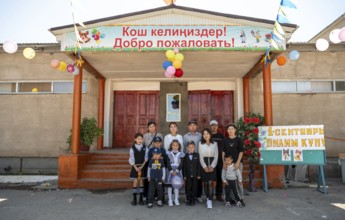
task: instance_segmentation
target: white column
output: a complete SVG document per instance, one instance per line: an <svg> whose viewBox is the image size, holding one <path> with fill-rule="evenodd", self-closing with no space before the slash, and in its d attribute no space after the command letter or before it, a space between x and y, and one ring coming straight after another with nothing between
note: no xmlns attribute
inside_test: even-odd
<svg viewBox="0 0 345 220"><path fill-rule="evenodd" d="M236 81L235 99L236 108L235 113L235 121L236 121L241 117L244 115L243 100L243 82L242 78L237 78Z"/></svg>

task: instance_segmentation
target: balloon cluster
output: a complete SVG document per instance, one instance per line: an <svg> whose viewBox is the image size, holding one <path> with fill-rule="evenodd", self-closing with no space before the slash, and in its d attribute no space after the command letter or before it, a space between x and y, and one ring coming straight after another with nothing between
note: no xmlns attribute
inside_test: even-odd
<svg viewBox="0 0 345 220"><path fill-rule="evenodd" d="M289 58L291 61L295 61L298 60L298 59L300 55L298 51L296 50L292 50L289 54ZM286 64L287 60L287 59L284 55L280 55L277 59L277 64L280 66L282 66Z"/></svg>
<svg viewBox="0 0 345 220"><path fill-rule="evenodd" d="M8 53L12 54L18 51L18 46L16 42L12 40L6 40L3 44L3 48L6 53ZM34 58L36 54L34 49L30 48L25 48L23 51L23 53L24 57L28 59L32 59Z"/></svg>
<svg viewBox="0 0 345 220"><path fill-rule="evenodd" d="M92 32L92 37L96 42L98 44L102 41L99 39L101 39L105 38L105 34L103 33L102 33L96 29L92 29L91 34Z"/></svg>
<svg viewBox="0 0 345 220"><path fill-rule="evenodd" d="M163 67L166 71L165 72L165 77L170 78L174 77L174 76L179 78L183 76L182 64L182 62L184 59L184 57L182 53L179 53L179 49L177 48L172 49L174 50L170 50L166 51L166 53L167 61L164 61L163 66Z"/></svg>
<svg viewBox="0 0 345 220"><path fill-rule="evenodd" d="M343 29L335 29L329 33L329 38L331 42L336 44L341 42L345 42L345 27L341 28ZM321 38L316 41L316 46L317 50L321 51L325 51L327 50L329 46L329 42L325 39Z"/></svg>
<svg viewBox="0 0 345 220"><path fill-rule="evenodd" d="M66 62L58 60L59 59L53 59L50 64L53 69L56 69L62 72L64 72L66 71L73 74L73 75L77 75L79 74L79 70L77 66L74 65L76 64L68 64L67 66Z"/></svg>

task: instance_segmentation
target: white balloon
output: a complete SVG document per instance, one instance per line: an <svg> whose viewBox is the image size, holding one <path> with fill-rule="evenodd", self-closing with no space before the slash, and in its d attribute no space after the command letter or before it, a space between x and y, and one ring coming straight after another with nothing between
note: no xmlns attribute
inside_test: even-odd
<svg viewBox="0 0 345 220"><path fill-rule="evenodd" d="M341 41L338 36L339 36L339 33L341 29L336 29L332 31L331 31L329 35L329 38L332 43L340 43Z"/></svg>
<svg viewBox="0 0 345 220"><path fill-rule="evenodd" d="M318 39L316 42L316 48L320 51L324 51L328 49L329 45L328 41L324 39Z"/></svg>
<svg viewBox="0 0 345 220"><path fill-rule="evenodd" d="M15 53L17 51L18 47L17 43L12 40L8 40L3 43L3 48L5 52L10 53Z"/></svg>

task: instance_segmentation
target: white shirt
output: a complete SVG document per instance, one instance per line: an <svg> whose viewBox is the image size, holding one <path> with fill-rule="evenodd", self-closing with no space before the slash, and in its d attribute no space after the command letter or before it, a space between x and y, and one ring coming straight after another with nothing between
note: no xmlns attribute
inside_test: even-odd
<svg viewBox="0 0 345 220"><path fill-rule="evenodd" d="M227 180L234 180L239 179L237 180L242 181L242 176L240 171L238 168L235 172L234 169L234 164L232 164L226 168L228 169L226 170L222 169L222 178L223 182Z"/></svg>
<svg viewBox="0 0 345 220"><path fill-rule="evenodd" d="M165 136L164 139L164 147L166 150L167 151L169 150L171 142L174 140L178 140L179 144L180 142L181 148L181 152L183 152L183 140L182 136L178 134L175 136L174 136L170 134L169 134Z"/></svg>
<svg viewBox="0 0 345 220"><path fill-rule="evenodd" d="M200 162L202 167L204 168L207 167L207 166L204 160L204 157L214 157L213 161L211 164L211 165L214 169L217 165L218 159L218 149L217 142L214 141L214 142L209 145L208 146L205 142L203 145L200 141L199 146Z"/></svg>

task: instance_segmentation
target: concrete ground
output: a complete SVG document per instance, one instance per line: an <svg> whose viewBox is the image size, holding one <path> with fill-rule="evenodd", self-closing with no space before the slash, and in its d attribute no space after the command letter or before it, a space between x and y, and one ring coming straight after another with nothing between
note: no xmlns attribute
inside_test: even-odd
<svg viewBox="0 0 345 220"><path fill-rule="evenodd" d="M18 220L23 219L51 220L60 219L110 219L129 220L136 219L140 220L147 219L155 220L162 219L231 219L290 219L345 219L345 185L341 183L341 179L327 179L328 188L329 194L324 195L316 190L315 185L308 185L300 183L290 183L287 189L279 189L270 190L266 193L261 190L244 197L247 205L244 209L235 207L227 208L220 202L215 201L213 210L207 209L204 203L191 207L185 205L184 200L184 195L181 195L181 206L177 207L171 207L165 206L161 208L154 206L151 210L144 206L131 207L130 203L132 196L130 190L64 190L56 190L53 183L46 183L40 184L33 189L32 186L15 184L0 184L0 220L14 219Z"/></svg>

